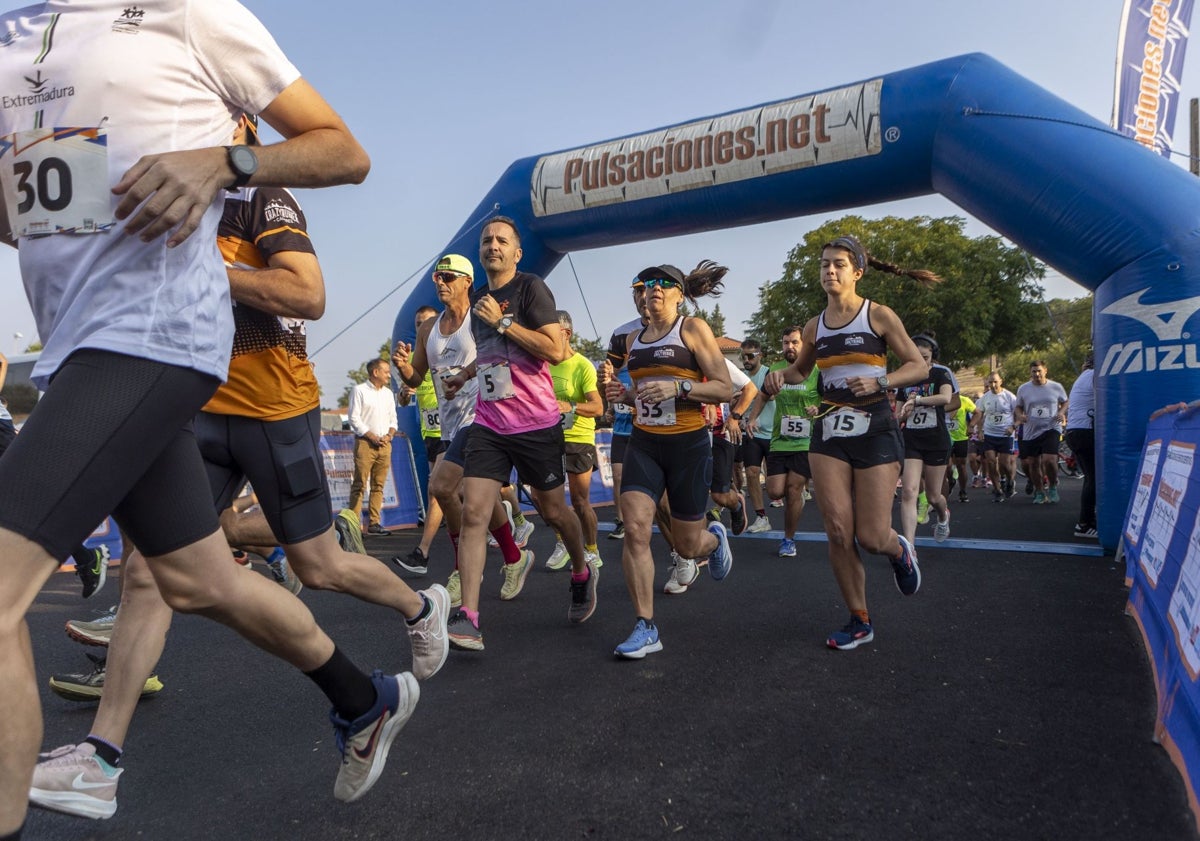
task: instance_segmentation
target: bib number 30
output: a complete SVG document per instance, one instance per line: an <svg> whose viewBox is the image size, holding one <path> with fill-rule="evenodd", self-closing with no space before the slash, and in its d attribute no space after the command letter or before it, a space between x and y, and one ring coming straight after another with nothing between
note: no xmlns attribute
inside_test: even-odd
<svg viewBox="0 0 1200 841"><path fill-rule="evenodd" d="M48 128L20 132L0 138L0 180L14 236L23 237L60 233L100 233L114 225L112 197L109 188L107 134L101 128Z"/></svg>

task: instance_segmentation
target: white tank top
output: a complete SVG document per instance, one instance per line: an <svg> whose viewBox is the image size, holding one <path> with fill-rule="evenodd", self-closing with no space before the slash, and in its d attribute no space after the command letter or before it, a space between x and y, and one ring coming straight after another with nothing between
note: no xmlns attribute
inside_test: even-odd
<svg viewBox="0 0 1200 841"><path fill-rule="evenodd" d="M469 310L458 330L449 335L443 335L441 327L445 312L438 317L427 338L426 355L438 400L443 439L450 442L460 429L473 423L478 392L478 383L476 377L470 377L452 400L447 400L442 387L442 376L452 376L476 361L476 346L471 330L471 316Z"/></svg>

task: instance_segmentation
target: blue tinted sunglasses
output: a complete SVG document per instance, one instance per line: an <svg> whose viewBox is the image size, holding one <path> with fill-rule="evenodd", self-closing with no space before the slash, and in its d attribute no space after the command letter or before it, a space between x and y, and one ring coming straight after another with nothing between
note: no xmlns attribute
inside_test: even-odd
<svg viewBox="0 0 1200 841"><path fill-rule="evenodd" d="M652 278L644 280L644 286L648 289L659 287L666 289L669 288L682 288L682 284L677 280L665 278Z"/></svg>

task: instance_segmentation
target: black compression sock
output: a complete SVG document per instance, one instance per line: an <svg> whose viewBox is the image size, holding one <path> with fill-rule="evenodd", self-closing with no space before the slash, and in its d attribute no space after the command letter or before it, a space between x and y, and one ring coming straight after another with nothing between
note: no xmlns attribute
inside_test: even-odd
<svg viewBox="0 0 1200 841"><path fill-rule="evenodd" d="M376 702L377 695L370 677L357 668L339 649L335 648L334 652L326 663L314 670L305 674L314 681L331 702L338 715L347 721L352 722L370 710Z"/></svg>

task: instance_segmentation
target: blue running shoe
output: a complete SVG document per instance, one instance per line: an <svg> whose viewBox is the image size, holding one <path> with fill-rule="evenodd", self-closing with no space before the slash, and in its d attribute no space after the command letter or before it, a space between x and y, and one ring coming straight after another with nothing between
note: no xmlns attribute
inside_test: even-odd
<svg viewBox="0 0 1200 841"><path fill-rule="evenodd" d="M730 548L725 527L721 522L713 522L708 525L708 531L716 537L718 542L717 546L710 555L708 566L711 577L716 580L723 580L731 570L733 558Z"/></svg>
<svg viewBox="0 0 1200 841"><path fill-rule="evenodd" d="M794 540L785 538L780 541L777 555L780 557L795 557L797 552Z"/></svg>
<svg viewBox="0 0 1200 841"><path fill-rule="evenodd" d="M662 648L657 627L652 624L647 624L646 620L639 618L633 631L626 641L616 647L613 654L628 659L643 659L646 654L660 652Z"/></svg>
<svg viewBox="0 0 1200 841"><path fill-rule="evenodd" d="M900 592L905 595L913 595L919 590L921 582L921 576L914 547L909 542L903 535L898 535L902 551L900 558L891 559L896 585Z"/></svg>
<svg viewBox="0 0 1200 841"><path fill-rule="evenodd" d="M852 616L849 622L839 631L834 632L827 638L827 646L832 649L843 650L851 650L862 644L873 642L873 629L871 625L863 622L856 617Z"/></svg>
<svg viewBox="0 0 1200 841"><path fill-rule="evenodd" d="M330 712L330 720L334 727L336 744L342 755L341 767L335 784L334 795L340 801L353 802L367 793L377 780L385 765L391 744L410 718L419 700L420 690L416 678L408 671L392 677L377 670L370 676L378 695L375 707L352 722L341 719L334 710Z"/></svg>

